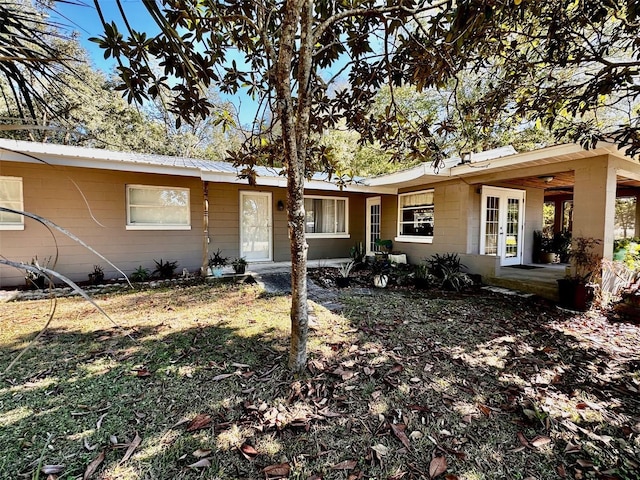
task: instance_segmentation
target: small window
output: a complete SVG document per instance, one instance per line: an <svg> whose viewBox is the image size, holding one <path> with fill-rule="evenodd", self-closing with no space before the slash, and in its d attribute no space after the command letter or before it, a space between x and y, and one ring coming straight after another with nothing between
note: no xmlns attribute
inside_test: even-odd
<svg viewBox="0 0 640 480"><path fill-rule="evenodd" d="M0 207L8 208L14 210L23 211L23 193L22 178L16 177L0 176ZM24 216L19 214L4 211L0 211L0 230L24 230Z"/></svg>
<svg viewBox="0 0 640 480"><path fill-rule="evenodd" d="M348 235L348 199L336 197L306 197L304 201L305 209L305 230L309 237L318 236L324 236L331 237Z"/></svg>
<svg viewBox="0 0 640 480"><path fill-rule="evenodd" d="M430 190L399 195L399 231L398 236L401 238L427 239L433 237L434 229L434 190Z"/></svg>
<svg viewBox="0 0 640 480"><path fill-rule="evenodd" d="M185 188L133 185L127 185L127 229L190 229L190 190Z"/></svg>

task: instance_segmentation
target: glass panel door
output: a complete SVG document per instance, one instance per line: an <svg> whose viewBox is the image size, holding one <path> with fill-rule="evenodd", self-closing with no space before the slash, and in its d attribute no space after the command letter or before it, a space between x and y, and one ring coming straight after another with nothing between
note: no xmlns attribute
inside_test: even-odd
<svg viewBox="0 0 640 480"><path fill-rule="evenodd" d="M272 222L271 193L267 192L240 192L240 199L241 206L240 217L240 255L244 257L249 261L272 261Z"/></svg>
<svg viewBox="0 0 640 480"><path fill-rule="evenodd" d="M381 227L381 197L374 197L372 198L367 198L366 203L366 255L373 255L374 252L379 251L379 247L375 241L380 239Z"/></svg>
<svg viewBox="0 0 640 480"><path fill-rule="evenodd" d="M522 235L524 224L524 203L525 195L524 191L484 186L482 190L482 199L480 253L484 255L498 256L501 260L501 265L505 266L512 265L519 265L522 261Z"/></svg>

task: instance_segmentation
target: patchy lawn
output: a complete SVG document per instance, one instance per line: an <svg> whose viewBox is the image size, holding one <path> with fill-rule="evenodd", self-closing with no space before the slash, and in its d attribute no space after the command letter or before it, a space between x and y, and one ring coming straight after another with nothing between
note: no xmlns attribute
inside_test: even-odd
<svg viewBox="0 0 640 480"><path fill-rule="evenodd" d="M349 296L349 290L342 292L343 316L315 305L308 375L295 379L285 369L288 340L288 297L263 295L254 287L198 286L101 297L98 302L122 328L116 328L81 299L61 299L51 328L0 382L0 478L47 478L72 479L84 477L105 479L278 478L307 479L418 479L438 475L445 479L552 478L637 479L640 466L640 328L626 323L611 323L596 314L572 316L544 303L484 293L457 294L386 291ZM2 371L45 323L50 306L47 300L0 304L0 367Z"/></svg>

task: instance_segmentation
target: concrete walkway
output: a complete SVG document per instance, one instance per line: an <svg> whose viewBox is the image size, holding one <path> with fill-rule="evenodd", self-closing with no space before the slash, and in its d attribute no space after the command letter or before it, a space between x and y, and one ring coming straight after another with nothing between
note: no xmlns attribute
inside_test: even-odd
<svg viewBox="0 0 640 480"><path fill-rule="evenodd" d="M290 272L291 266L291 262L277 262L279 263L250 264L248 271L256 281L267 293L278 294L291 294L291 277ZM339 291L335 289L329 289L319 286L311 279L307 277L308 298L314 302L323 306L333 312L342 312L343 306L339 300ZM349 262L352 259L346 258L341 259L331 259L313 260L308 262L308 268L334 267L338 267L343 263Z"/></svg>

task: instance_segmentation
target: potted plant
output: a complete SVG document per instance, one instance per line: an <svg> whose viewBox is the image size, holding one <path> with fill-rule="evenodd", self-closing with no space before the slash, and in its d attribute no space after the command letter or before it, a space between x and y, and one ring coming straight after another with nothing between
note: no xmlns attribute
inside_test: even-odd
<svg viewBox="0 0 640 480"><path fill-rule="evenodd" d="M51 278L42 271L27 270L25 274L25 280L27 288L32 289L44 289L51 284ZM40 270L42 268L49 268L51 261L51 256L48 257L40 264L37 256L31 260L30 265Z"/></svg>
<svg viewBox="0 0 640 480"><path fill-rule="evenodd" d="M414 274L414 286L418 289L424 290L428 288L435 283L435 276L430 273L428 265L424 264L420 264L415 267Z"/></svg>
<svg viewBox="0 0 640 480"><path fill-rule="evenodd" d="M352 259L354 263L354 266L361 265L365 262L366 252L363 244L364 243L360 242L355 245L351 247L349 254Z"/></svg>
<svg viewBox="0 0 640 480"><path fill-rule="evenodd" d="M216 249L218 250L209 258L208 265L212 272L212 275L217 278L222 277L224 268L228 262L228 258L222 256L222 253L220 249Z"/></svg>
<svg viewBox="0 0 640 480"><path fill-rule="evenodd" d="M554 239L547 236L540 230L534 231L533 250L533 262L544 264L553 263L557 260L557 256L554 244Z"/></svg>
<svg viewBox="0 0 640 480"><path fill-rule="evenodd" d="M102 283L104 280L104 273L103 268L99 265L94 265L94 267L93 272L89 273L88 275L90 283L94 285Z"/></svg>
<svg viewBox="0 0 640 480"><path fill-rule="evenodd" d="M243 257L238 257L240 258L235 258L232 262L232 266L236 274L245 274L246 268L248 264L247 260Z"/></svg>
<svg viewBox="0 0 640 480"><path fill-rule="evenodd" d="M391 266L389 261L385 259L377 259L372 264L371 268L372 270L374 287L383 288L387 286L389 278L389 274Z"/></svg>
<svg viewBox="0 0 640 480"><path fill-rule="evenodd" d="M560 263L568 263L570 260L570 254L572 246L572 234L568 231L563 232L556 232L553 237L552 246L553 251L557 254Z"/></svg>
<svg viewBox="0 0 640 480"><path fill-rule="evenodd" d="M593 299L594 289L594 282L600 273L601 257L592 250L602 242L598 239L581 237L576 237L573 240L571 249L569 253L569 259L572 264L572 268L573 272L564 278L558 280L559 302L560 306L573 310L582 311L586 311L590 306Z"/></svg>
<svg viewBox="0 0 640 480"><path fill-rule="evenodd" d="M375 239L375 245L383 248L387 251L375 252L376 259L387 259L389 253L391 253L393 246L393 241L388 239L387 240L381 239Z"/></svg>
<svg viewBox="0 0 640 480"><path fill-rule="evenodd" d="M336 279L336 285L340 288L350 287L350 278L349 276L355 264L354 260L346 263L342 263L339 268L338 266L339 275Z"/></svg>

